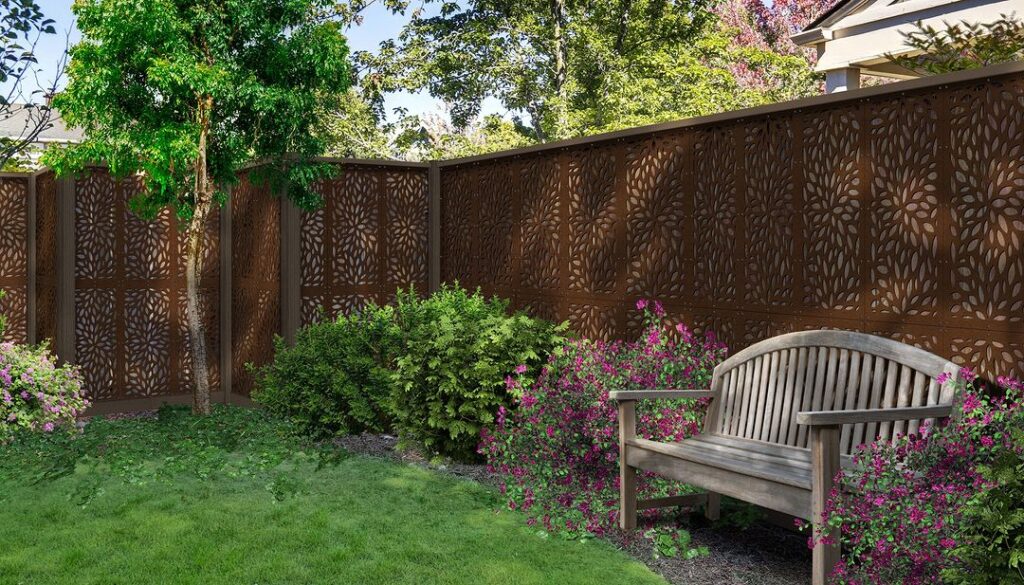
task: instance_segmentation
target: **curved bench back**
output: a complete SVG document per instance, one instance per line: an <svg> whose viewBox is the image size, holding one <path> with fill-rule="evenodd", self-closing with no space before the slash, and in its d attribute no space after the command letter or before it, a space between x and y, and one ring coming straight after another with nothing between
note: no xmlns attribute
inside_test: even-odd
<svg viewBox="0 0 1024 585"><path fill-rule="evenodd" d="M786 334L757 343L739 352L715 368L711 387L716 393L707 418L705 432L804 448L808 447L808 428L795 423L796 413L804 411L852 410L950 404L953 400L954 384L940 385L935 379L942 373L959 376L959 367L947 360L921 349L877 336L847 331L822 330ZM889 440L899 434L917 433L923 420L844 425L840 445L842 454L851 455L858 445L876 440Z"/></svg>

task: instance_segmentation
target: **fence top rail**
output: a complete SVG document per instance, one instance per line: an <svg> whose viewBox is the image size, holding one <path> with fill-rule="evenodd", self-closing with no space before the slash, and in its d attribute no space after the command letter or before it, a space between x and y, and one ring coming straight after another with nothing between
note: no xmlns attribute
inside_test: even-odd
<svg viewBox="0 0 1024 585"><path fill-rule="evenodd" d="M314 157L314 161L332 164L358 166L394 167L427 170L432 164L428 162L407 161L384 159L363 159L323 156L325 157ZM35 177L52 171L50 167L42 166L31 171L0 171L0 178L24 178ZM253 161L244 165L237 170L243 172L263 164L265 161ZM107 168L103 163L88 164L87 168Z"/></svg>
<svg viewBox="0 0 1024 585"><path fill-rule="evenodd" d="M791 113L818 107L856 102L872 98L895 95L927 89L938 89L949 86L1002 77L1024 72L1024 62L1009 62L981 68L896 82L884 85L798 99L709 115L632 128L585 137L569 139L510 150L467 157L437 161L440 167L449 167L490 160L516 157L540 152L551 151L592 144L610 142L674 130L740 121L744 119L780 113Z"/></svg>

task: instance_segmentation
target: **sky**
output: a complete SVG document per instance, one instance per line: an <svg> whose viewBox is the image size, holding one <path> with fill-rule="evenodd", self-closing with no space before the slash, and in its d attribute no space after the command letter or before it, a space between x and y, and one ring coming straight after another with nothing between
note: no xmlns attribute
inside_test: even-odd
<svg viewBox="0 0 1024 585"><path fill-rule="evenodd" d="M48 75L43 79L52 78L53 68L65 46L66 36L70 30L70 41L72 45L80 39L80 35L74 25L74 18L71 9L72 0L37 0L45 15L56 22L57 35L44 35L37 47L37 54L40 65ZM351 51L375 51L381 41L397 36L408 19L404 16L392 14L375 2L363 12L364 18L362 25L352 27L346 32ZM411 114L440 113L442 109L439 101L424 93L414 94L405 92L389 95L385 102L386 111L390 113L396 108L404 108ZM501 111L498 102L491 101L484 104L483 114Z"/></svg>

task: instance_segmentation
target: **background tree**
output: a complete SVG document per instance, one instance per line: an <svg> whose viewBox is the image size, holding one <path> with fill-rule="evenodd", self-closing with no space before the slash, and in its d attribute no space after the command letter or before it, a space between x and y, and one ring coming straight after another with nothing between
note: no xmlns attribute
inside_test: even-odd
<svg viewBox="0 0 1024 585"><path fill-rule="evenodd" d="M194 411L207 414L210 409L207 350L199 303L199 276L202 270L204 229L212 210L226 199L222 188L237 181L236 172L245 161L265 160L264 175L277 189L286 184L289 198L305 208L320 202L309 188L314 181L331 173L330 167L310 161L323 150L323 140L310 130L316 125L316 104L321 94L345 92L349 84L348 48L337 23L316 18L329 3L323 0L76 0L73 8L83 40L72 49L68 86L53 102L67 122L86 131L85 142L46 152L45 162L61 175L81 171L91 162L104 161L115 176L139 175L142 191L130 201L131 209L144 217L152 217L164 208L170 208L184 227L188 327L194 376Z"/></svg>
<svg viewBox="0 0 1024 585"><path fill-rule="evenodd" d="M821 77L811 72L814 55L793 45L788 36L826 7L830 0L781 0L765 7L760 0L609 0L600 2L564 0L424 0L440 8L427 17L422 9L410 12L411 20L397 39L384 42L376 53L356 53L361 94L376 109L387 92L424 90L450 105L451 124L456 133L473 132L478 151L494 150L488 144L509 144L507 133L510 128L531 143L582 135L817 94ZM513 119L502 127L480 118L482 103L489 98L496 98ZM391 10L408 12L408 7L393 2Z"/></svg>
<svg viewBox="0 0 1024 585"><path fill-rule="evenodd" d="M925 74L938 74L962 70L973 69L1004 62L1024 60L1024 22L1012 16L1004 16L992 23L973 23L963 22L951 24L941 28L920 25L905 36L905 44L912 50L911 54L891 57L898 64L910 70Z"/></svg>
<svg viewBox="0 0 1024 585"><path fill-rule="evenodd" d="M18 135L0 137L0 168L6 168L34 142L40 133L52 126L50 102L62 78L67 55L62 53L50 80L42 78L35 50L40 39L45 35L55 34L54 21L45 17L41 9L34 0L0 0L0 123L15 119Z"/></svg>

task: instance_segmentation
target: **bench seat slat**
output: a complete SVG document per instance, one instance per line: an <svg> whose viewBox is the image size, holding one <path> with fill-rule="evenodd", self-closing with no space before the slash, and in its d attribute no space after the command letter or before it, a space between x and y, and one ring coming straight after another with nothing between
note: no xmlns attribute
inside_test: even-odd
<svg viewBox="0 0 1024 585"><path fill-rule="evenodd" d="M636 447L670 456L676 458L717 467L741 474L785 484L804 489L811 490L811 468L809 464L809 453L807 460L778 457L752 451L742 451L738 449L691 440L680 442L659 442L642 439L634 439L626 442L628 446Z"/></svg>

